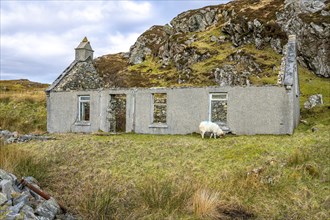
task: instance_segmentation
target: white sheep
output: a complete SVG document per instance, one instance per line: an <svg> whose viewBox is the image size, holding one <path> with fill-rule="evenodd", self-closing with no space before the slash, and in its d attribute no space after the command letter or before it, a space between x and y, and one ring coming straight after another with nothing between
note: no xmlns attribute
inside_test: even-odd
<svg viewBox="0 0 330 220"><path fill-rule="evenodd" d="M215 123L208 121L202 121L199 126L199 127L201 134L202 138L204 138L205 131L206 132L211 132L210 138L212 138L212 134L216 140L216 138L217 134L219 136L224 136L224 133L220 127Z"/></svg>

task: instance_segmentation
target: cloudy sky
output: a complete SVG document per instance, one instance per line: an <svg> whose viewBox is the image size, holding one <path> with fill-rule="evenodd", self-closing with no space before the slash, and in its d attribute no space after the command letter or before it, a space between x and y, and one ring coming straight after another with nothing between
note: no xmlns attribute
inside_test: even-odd
<svg viewBox="0 0 330 220"><path fill-rule="evenodd" d="M153 25L163 25L170 22L175 16L184 11L211 5L226 3L229 0L155 0L151 1L133 0L91 1L65 1L37 0L33 1L23 0L19 1L7 0L1 0L1 33L0 41L1 53L1 66L0 79L27 79L38 82L52 83L74 59L74 49L86 35L94 50L94 58L108 53L127 52L134 43L139 35Z"/></svg>

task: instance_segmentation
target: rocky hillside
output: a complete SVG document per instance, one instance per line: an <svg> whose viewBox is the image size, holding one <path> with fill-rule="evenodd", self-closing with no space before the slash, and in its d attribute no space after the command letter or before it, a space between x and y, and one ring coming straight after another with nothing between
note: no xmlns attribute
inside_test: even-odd
<svg viewBox="0 0 330 220"><path fill-rule="evenodd" d="M298 42L298 58L301 68L306 68L322 77L330 77L330 58L329 54L330 24L330 0L236 0L224 5L206 7L181 13L168 24L161 26L157 25L152 27L141 35L130 49L129 53L123 53L112 55L106 55L95 59L96 66L100 73L107 83L106 87L128 87L135 86L139 87L164 86L240 85L261 84L275 84L284 52L283 48L287 41L288 35L296 34Z"/></svg>

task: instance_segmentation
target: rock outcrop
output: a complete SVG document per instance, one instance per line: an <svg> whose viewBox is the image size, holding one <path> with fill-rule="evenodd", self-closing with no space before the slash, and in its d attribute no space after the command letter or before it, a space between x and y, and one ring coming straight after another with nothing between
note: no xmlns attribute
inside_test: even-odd
<svg viewBox="0 0 330 220"><path fill-rule="evenodd" d="M294 34L297 38L298 55L300 64L301 64L309 68L315 73L320 76L326 77L330 77L330 56L329 52L330 46L330 3L325 4L325 1L319 0L303 0L299 1L295 0L286 0L284 10L278 13L276 21L288 35Z"/></svg>
<svg viewBox="0 0 330 220"><path fill-rule="evenodd" d="M183 33L196 32L204 31L210 26L217 23L218 21L219 8L215 6L211 7L206 7L199 10L193 10L181 13L170 22L173 28L174 32L178 33L179 32Z"/></svg>
<svg viewBox="0 0 330 220"><path fill-rule="evenodd" d="M279 68L280 60L271 63L264 57L264 65L260 64L261 59L255 60L249 66L238 60L228 61L230 57L223 58L218 54L231 50L236 51L253 44L260 54L268 54L267 48L271 48L275 53L283 55L283 49L287 42L289 35L297 35L298 62L320 76L330 77L330 58L329 54L330 24L330 2L323 0L274 0L265 1L245 0L228 2L230 3L224 5L210 6L199 9L186 11L173 18L170 24L153 26L139 37L128 53L128 66L120 70L117 75L134 75L143 81L143 77L147 82L150 77L155 77L156 72L162 72L162 78L181 84L195 84L194 77L207 79L202 83L208 82L212 79L213 84L224 85L246 85L255 83L248 79L252 76L261 77L272 74L271 68ZM212 60L211 65L200 66L198 72L192 67L197 63L204 63L208 60ZM248 68L241 71L242 66L232 62L241 62ZM155 68L147 68L150 62ZM142 64L141 68L134 68L134 66ZM150 82L138 84L148 86ZM234 49L228 47L229 41ZM147 73L154 71L153 76ZM103 62L109 62L105 58ZM142 66L146 60L146 66ZM151 86L157 86L154 82ZM269 66L265 66L268 61ZM256 63L258 67L253 67ZM250 58L254 56L251 53ZM133 67L134 71L129 68ZM146 67L142 72L143 67Z"/></svg>

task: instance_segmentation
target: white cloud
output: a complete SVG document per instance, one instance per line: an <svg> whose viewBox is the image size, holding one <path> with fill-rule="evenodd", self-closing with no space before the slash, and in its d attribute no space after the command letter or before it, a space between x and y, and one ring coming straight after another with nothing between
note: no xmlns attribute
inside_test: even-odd
<svg viewBox="0 0 330 220"><path fill-rule="evenodd" d="M89 39L95 52L95 57L110 53L125 52L129 50L130 46L134 44L138 36L154 24L164 24L170 21L174 16L190 7L208 5L207 1L152 1L128 0L126 1L1 1L1 13L0 17L1 29L0 43L1 63L1 78L19 78L39 79L43 82L50 82L55 79L74 58L74 49L85 35Z"/></svg>
<svg viewBox="0 0 330 220"><path fill-rule="evenodd" d="M149 2L115 1L104 2L98 1L74 2L39 2L14 2L10 1L10 2L1 3L5 5L1 9L1 27L3 31L19 29L29 32L29 30L35 31L36 29L53 31L56 30L70 29L75 26L82 25L97 24L101 23L105 26L112 26L113 24L130 23L134 23L148 20L152 15L152 6Z"/></svg>
<svg viewBox="0 0 330 220"><path fill-rule="evenodd" d="M98 50L96 49L100 55L105 54L123 52L128 52L131 45L133 45L137 39L139 37L140 33L135 33L123 34L118 32L114 34L108 34L105 40L106 40L105 45L107 45L106 48L99 48Z"/></svg>
<svg viewBox="0 0 330 220"><path fill-rule="evenodd" d="M22 56L22 58L35 55L42 56L53 56L66 55L68 49L59 36L55 36L51 34L34 34L19 33L12 35L1 35L1 49L10 54L14 54L17 56Z"/></svg>

